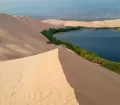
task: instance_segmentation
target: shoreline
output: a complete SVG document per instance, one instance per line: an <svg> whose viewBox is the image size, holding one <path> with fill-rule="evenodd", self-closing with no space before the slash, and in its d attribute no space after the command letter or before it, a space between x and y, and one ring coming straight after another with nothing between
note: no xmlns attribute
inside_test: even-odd
<svg viewBox="0 0 120 105"><path fill-rule="evenodd" d="M54 34L56 34L60 32L67 32L71 31L78 30L85 28L87 27L84 27L64 27L66 28L53 29L45 30L41 32L47 39L48 37L49 42L46 43L48 43L58 45L63 45L67 48L71 50L77 54L85 59L100 65L101 66L117 73L120 74L120 62L116 62L108 60L99 56L94 53L87 50L82 49L78 46L65 41L62 41L54 37ZM88 27L86 28L91 29L107 29L105 28L88 28ZM116 28L106 28L109 29L118 29Z"/></svg>

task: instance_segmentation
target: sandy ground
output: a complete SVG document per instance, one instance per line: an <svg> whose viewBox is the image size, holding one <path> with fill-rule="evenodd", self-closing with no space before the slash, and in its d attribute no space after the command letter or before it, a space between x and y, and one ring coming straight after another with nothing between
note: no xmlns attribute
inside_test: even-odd
<svg viewBox="0 0 120 105"><path fill-rule="evenodd" d="M58 54L58 49L55 49L55 50L47 52L43 54L41 54L34 56L29 57L15 60L11 61L7 61L3 62L0 63L0 105L79 105L77 101L75 96L74 91L70 86L67 81L62 69L62 67L59 61Z"/></svg>
<svg viewBox="0 0 120 105"><path fill-rule="evenodd" d="M41 22L49 24L59 26L57 25L71 26L76 26L91 27L97 28L100 27L98 28L107 27L120 27L120 19L112 20L97 21L93 21L87 22L89 21L68 21L70 20L66 21L62 20L48 19L49 20L45 20L41 21Z"/></svg>

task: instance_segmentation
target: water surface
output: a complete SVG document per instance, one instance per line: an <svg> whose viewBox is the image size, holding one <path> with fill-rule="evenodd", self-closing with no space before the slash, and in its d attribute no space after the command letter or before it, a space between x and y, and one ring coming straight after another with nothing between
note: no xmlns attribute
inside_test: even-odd
<svg viewBox="0 0 120 105"><path fill-rule="evenodd" d="M97 30L87 29L83 29L81 30L73 31L69 32L61 33L56 34L55 37L61 40L70 42L70 43L80 46L80 47L89 51L93 52L101 57L102 57L106 59L118 62L120 62L120 32L118 32L112 29L103 29Z"/></svg>

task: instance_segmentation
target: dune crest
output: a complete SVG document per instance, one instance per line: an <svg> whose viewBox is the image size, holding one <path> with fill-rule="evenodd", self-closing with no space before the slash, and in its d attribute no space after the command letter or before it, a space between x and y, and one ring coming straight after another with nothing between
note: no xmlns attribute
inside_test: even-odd
<svg viewBox="0 0 120 105"><path fill-rule="evenodd" d="M75 97L73 89L70 86L67 82L67 81L62 70L61 64L60 63L58 59L58 49L55 49L55 50L47 52L43 54L38 55L20 59L16 60L1 62L0 65L0 105L78 105L78 104ZM47 58L51 58L52 56L52 60Z"/></svg>

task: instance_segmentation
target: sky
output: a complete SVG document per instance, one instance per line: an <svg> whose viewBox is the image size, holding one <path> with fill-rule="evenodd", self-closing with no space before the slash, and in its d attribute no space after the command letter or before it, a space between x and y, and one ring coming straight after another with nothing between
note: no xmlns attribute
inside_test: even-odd
<svg viewBox="0 0 120 105"><path fill-rule="evenodd" d="M78 16L76 15L79 14L84 14L84 15L92 13L92 11L96 12L97 14L97 11L101 12L102 10L103 14L105 9L106 13L108 11L113 11L111 12L117 11L116 15L117 14L118 15L119 10L120 12L120 0L0 0L0 13L17 14L29 14L34 15L38 14L46 16L47 15L63 15L70 14Z"/></svg>

